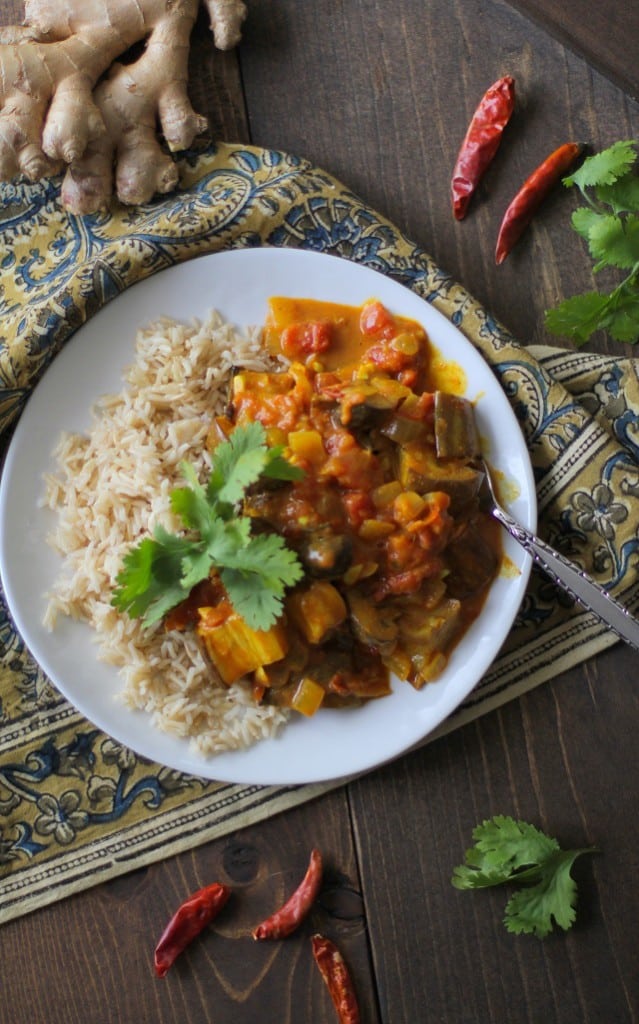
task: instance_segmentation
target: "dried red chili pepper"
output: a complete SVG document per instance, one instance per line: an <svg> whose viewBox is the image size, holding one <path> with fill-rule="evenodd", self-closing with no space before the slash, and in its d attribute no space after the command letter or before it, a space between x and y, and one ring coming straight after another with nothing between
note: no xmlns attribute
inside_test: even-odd
<svg viewBox="0 0 639 1024"><path fill-rule="evenodd" d="M506 210L501 224L496 247L495 259L497 264L501 264L506 258L527 227L536 211L551 190L564 174L568 172L582 152L583 147L576 143L566 143L559 147L546 158L526 180Z"/></svg>
<svg viewBox="0 0 639 1024"><path fill-rule="evenodd" d="M316 933L311 940L314 959L327 986L337 1013L339 1024L360 1024L360 1015L356 995L350 974L342 956L336 945L330 940Z"/></svg>
<svg viewBox="0 0 639 1024"><path fill-rule="evenodd" d="M509 121L513 111L515 102L515 83L512 76L504 76L493 84L485 93L475 111L460 149L453 172L451 186L453 212L456 219L461 220L465 215L471 199L483 175L492 161L499 147L504 130Z"/></svg>
<svg viewBox="0 0 639 1024"><path fill-rule="evenodd" d="M307 915L318 894L321 885L323 868L321 853L316 849L312 849L308 869L301 883L281 908L255 928L252 933L254 939L259 940L283 938L292 933Z"/></svg>
<svg viewBox="0 0 639 1024"><path fill-rule="evenodd" d="M155 971L158 977L163 977L179 955L208 924L216 917L228 900L231 893L230 889L222 884L214 883L191 894L180 906L167 925L155 949L154 961Z"/></svg>

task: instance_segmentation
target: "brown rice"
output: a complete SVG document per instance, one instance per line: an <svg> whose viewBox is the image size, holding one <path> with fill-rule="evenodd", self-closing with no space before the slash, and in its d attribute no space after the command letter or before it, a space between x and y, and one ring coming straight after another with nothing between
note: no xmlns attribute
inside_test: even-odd
<svg viewBox="0 0 639 1024"><path fill-rule="evenodd" d="M59 613L88 622L96 631L99 657L117 668L124 681L121 697L126 707L145 710L159 729L190 739L203 755L245 747L256 740L273 735L288 716L282 709L255 706L247 689L239 683L229 689L217 685L192 635L155 629L148 630L111 606L112 589L126 551L159 523L172 530L180 529L168 506L171 488L183 481L178 464L188 458L202 474L208 461L203 445L211 417L223 409L232 366L239 364L258 369L266 365L257 330L243 336L213 312L206 323L188 326L164 318L137 333L134 363L125 371L123 391L100 399L94 410L88 435L64 434L56 448L57 472L46 479L46 504L57 513L57 524L48 540L64 558L63 569L49 596L45 622L53 630Z"/></svg>

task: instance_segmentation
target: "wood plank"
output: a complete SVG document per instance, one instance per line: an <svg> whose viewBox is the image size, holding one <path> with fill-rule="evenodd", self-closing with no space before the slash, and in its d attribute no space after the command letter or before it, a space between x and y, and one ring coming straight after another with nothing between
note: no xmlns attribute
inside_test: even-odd
<svg viewBox="0 0 639 1024"><path fill-rule="evenodd" d="M0 24L5 25L17 25L22 24L24 17L24 0L2 0L0 11Z"/></svg>
<svg viewBox="0 0 639 1024"><path fill-rule="evenodd" d="M68 900L0 928L3 987L0 1024L23 1020L70 1024L133 1021L252 1024L258 1020L331 1022L335 1016L302 942L316 926L336 937L353 967L366 1021L529 1022L547 1020L557 1024L628 1024L639 1017L635 938L639 893L633 884L639 828L634 727L637 718L636 655L620 647L514 704L315 803ZM210 54L206 24L198 21L194 102L209 115L213 135L291 150L329 169L406 230L524 341L551 341L542 328L543 309L566 294L592 286L590 267L568 225L569 195L555 195L511 258L499 270L490 262L501 212L521 179L552 146L574 135L597 147L639 133L637 105L510 6L490 0L411 0L300 4L292 0L249 0L250 14L238 69L235 56ZM500 923L505 893L456 893L449 880L478 820L499 811L533 819L567 843L598 842L602 855L578 864L579 916L575 931L545 941L508 936ZM467 221L457 225L449 212L449 174L467 120L484 88L505 70L516 74L520 103L508 137ZM214 877L230 877L238 889L237 918L229 912L162 983L150 970L153 942L178 897ZM275 949L258 947L248 937L249 919L296 880L314 843L326 852L330 869L319 906L301 935ZM18 4L0 0L2 21Z"/></svg>
<svg viewBox="0 0 639 1024"><path fill-rule="evenodd" d="M62 1024L116 1024L137 1021L241 1024L270 1019L287 1024L298 1024L299 1020L330 1021L333 1011L328 994L312 959L309 936L318 929L338 942L353 971L367 1021L379 1021L359 878L354 852L346 792L342 791L256 827L84 892L0 928L3 997L0 1001L0 1024L16 1024L16 1020ZM194 106L208 117L211 137L248 142L248 130L237 55L213 50L206 14L202 8L192 39L190 92ZM170 914L185 895L215 878L229 882L236 893L216 925L191 948L164 980L157 979L152 972L153 947ZM280 944L257 944L250 937L250 929L279 904L303 875L312 845L320 845L326 859L326 877L318 907L299 934ZM0 0L0 23L9 24L22 21L22 3Z"/></svg>
<svg viewBox="0 0 639 1024"><path fill-rule="evenodd" d="M572 0L568 3L559 4L554 0L508 0L511 5L529 17L595 68L607 76L634 99L639 100L639 5L627 0L608 0L604 3L594 4L587 0Z"/></svg>
<svg viewBox="0 0 639 1024"><path fill-rule="evenodd" d="M499 268L494 265L494 249L503 212L525 178L552 149L573 137L598 150L618 139L638 137L639 108L606 79L597 74L507 4L485 0L434 0L426 5L415 0L397 0L390 18L385 0L338 6L254 0L240 56L253 142L302 155L337 176L376 209L383 211L524 343L559 343L544 330L544 310L571 294L599 287L583 244L569 225L576 197L559 186L510 257ZM452 168L469 120L484 90L504 72L516 76L517 107L496 160L485 177L467 218L461 224L452 218L449 191Z"/></svg>
<svg viewBox="0 0 639 1024"><path fill-rule="evenodd" d="M189 96L195 109L207 118L209 124L208 141L220 141L250 142L249 132L237 50L229 51L219 51L213 45L209 17L202 6L192 33L189 66ZM198 143L207 141L201 138Z"/></svg>
<svg viewBox="0 0 639 1024"><path fill-rule="evenodd" d="M551 1021L555 1024L629 1023L639 1019L639 985L633 939L639 896L632 879L639 840L639 800L634 784L624 785L624 768L635 761L637 693L632 693L636 654L623 646L582 669L576 669L500 711L351 786L351 797L383 1020L389 1024L402 1024L422 1004L426 1021ZM601 853L577 861L573 873L579 888L577 922L569 934L557 933L542 942L533 936L509 936L501 921L512 887L460 893L449 883L454 867L461 863L475 824L495 814L508 814L537 824L568 848L597 845Z"/></svg>
<svg viewBox="0 0 639 1024"><path fill-rule="evenodd" d="M564 1023L636 1020L639 994L631 953L622 937L638 910L634 894L627 906L622 883L636 839L636 825L626 826L626 815L637 813L637 796L627 795L618 811L608 814L609 794L623 788L627 766L633 763L631 729L636 699L622 678L632 654L616 651L452 737L361 780L350 787L382 1017L389 1024L422 1019L463 1021L547 1019ZM512 257L500 269L493 266L494 243L503 210L525 176L555 145L574 136L599 149L622 137L637 137L639 110L619 90L506 4L483 2L397 2L390 20L382 2L325 8L281 2L276 7L257 1L241 56L253 140L303 155L337 175L372 205L384 211L525 342L556 342L543 328L543 310L569 294L595 287L589 261L568 223L573 201L561 188L546 205ZM473 824L492 813L512 813L540 823L568 843L620 841L624 853L577 865L582 894L576 931L546 941L508 936L500 921L506 897L501 893L459 894L450 886L450 875L469 841ZM450 172L468 119L486 86L505 71L516 75L519 106L501 151L466 222L453 222L448 195ZM271 16L282 43L281 64L273 64L262 34ZM598 949L602 949L602 971L595 968ZM304 38L303 52L289 41Z"/></svg>
<svg viewBox="0 0 639 1024"><path fill-rule="evenodd" d="M350 966L360 996L363 1019L373 1024L379 1020L368 947L366 920L350 826L346 791L341 789L322 799L193 851L130 874L5 925L0 931L3 995L0 1001L0 1024L17 1024L17 1020L63 1024L118 1024L141 1021L163 1024L186 1020L191 1024L253 1024L260 1020L294 1024L304 1021L331 1021L333 1012L328 993L311 956L310 937L316 930L335 940ZM154 977L153 948L173 910L189 893L214 880L230 885L234 894L216 922L199 937L162 980ZM295 934L279 942L254 942L250 930L284 901L304 875L312 846L322 849L326 863L323 889L312 915Z"/></svg>

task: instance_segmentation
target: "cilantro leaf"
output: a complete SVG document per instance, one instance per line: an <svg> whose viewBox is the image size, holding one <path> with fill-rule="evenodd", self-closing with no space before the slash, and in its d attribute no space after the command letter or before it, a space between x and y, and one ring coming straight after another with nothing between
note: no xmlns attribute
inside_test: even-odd
<svg viewBox="0 0 639 1024"><path fill-rule="evenodd" d="M632 269L639 260L639 219L622 219L619 215L612 214L598 217L591 225L588 235L589 248L592 256L597 262L594 268L595 272L606 266L611 266L623 269Z"/></svg>
<svg viewBox="0 0 639 1024"><path fill-rule="evenodd" d="M509 876L512 872L548 856L550 852L559 848L557 843L529 824L504 816L496 816L475 828L473 832L475 846L466 852L466 865L455 869L455 885L459 888L474 888L495 884L494 877L500 881Z"/></svg>
<svg viewBox="0 0 639 1024"><path fill-rule="evenodd" d="M284 590L301 578L303 571L295 553L289 549L279 535L251 535L251 518L237 511L249 487L265 474L282 480L298 479L303 473L284 459L281 447L267 448L264 427L257 422L236 427L228 442L221 444L214 453L210 475L206 487L201 484L192 465L184 462L180 468L188 486L173 489L170 496L172 510L183 522L188 535L175 535L158 526L152 538L145 538L125 555L112 596L111 604L135 617L142 617L145 627L155 624L186 597L192 588L215 571L219 573L234 607L254 629L268 629L281 614Z"/></svg>
<svg viewBox="0 0 639 1024"><path fill-rule="evenodd" d="M219 517L211 517L201 535L200 541L191 544L182 564L183 583L189 590L198 583L209 576L212 566L224 566L234 559L237 549L243 547L249 542L251 525L248 516L227 521Z"/></svg>
<svg viewBox="0 0 639 1024"><path fill-rule="evenodd" d="M636 158L634 148L635 144L634 140L622 140L615 143L610 147L584 160L580 167L569 176L563 179L563 183L568 186L575 185L583 192L587 187L612 184L625 175L631 168Z"/></svg>
<svg viewBox="0 0 639 1024"><path fill-rule="evenodd" d="M552 931L553 921L566 931L574 922L577 888L571 873L573 862L583 853L594 852L593 848L563 851L556 840L532 825L506 816L496 816L477 826L473 832L474 846L465 852L465 863L455 868L451 881L456 888L463 890L490 887L506 883L515 883L522 887L507 902L504 922L508 931L517 934L526 933L544 937Z"/></svg>
<svg viewBox="0 0 639 1024"><path fill-rule="evenodd" d="M256 590L255 581L250 575L240 573L235 570L226 569L221 571L221 578L224 585L235 609L252 629L259 630L267 630L275 623L281 612L281 601L279 595L271 591L266 587Z"/></svg>
<svg viewBox="0 0 639 1024"><path fill-rule="evenodd" d="M514 934L533 934L540 938L546 937L553 930L553 921L564 930L569 930L576 918L577 886L570 873L573 863L579 855L588 851L582 850L562 851L558 850L540 865L536 873L539 880L534 884L519 890L511 896L506 905L504 923L508 931Z"/></svg>
<svg viewBox="0 0 639 1024"><path fill-rule="evenodd" d="M623 286L618 287L608 300L608 308L603 319L603 325L614 340L634 344L639 338L639 291L628 282L624 282Z"/></svg>
<svg viewBox="0 0 639 1024"><path fill-rule="evenodd" d="M168 611L186 597L188 593L181 582L182 564L188 549L188 542L167 532L163 527L157 526L153 538L146 538L124 556L122 568L117 577L111 603L135 618L141 617L145 626L150 626L161 620Z"/></svg>
<svg viewBox="0 0 639 1024"><path fill-rule="evenodd" d="M269 449L266 444L266 435L263 425L259 422L251 422L235 430L228 441L222 443L216 450L215 464L208 486L208 500L212 503L217 502L234 506L242 500L248 487L259 479L261 475L284 480L301 479L303 472L282 457L283 447L279 445Z"/></svg>
<svg viewBox="0 0 639 1024"><path fill-rule="evenodd" d="M234 607L253 628L267 628L274 623L281 610L281 600L287 587L291 586L301 578L303 571L296 555L286 547L282 538L274 534L263 534L251 538L245 547L236 551L234 559L229 559L220 576ZM269 625L258 625L265 622Z"/></svg>
<svg viewBox="0 0 639 1024"><path fill-rule="evenodd" d="M609 304L609 296L598 292L588 292L567 298L556 307L546 312L545 319L546 326L553 334L571 337L579 344L585 343L596 330L598 330Z"/></svg>
<svg viewBox="0 0 639 1024"><path fill-rule="evenodd" d="M184 461L180 466L182 474L188 482L188 487L175 488L171 491L170 498L171 509L183 522L186 527L202 531L210 520L213 510L207 499L206 492L199 482L193 467Z"/></svg>
<svg viewBox="0 0 639 1024"><path fill-rule="evenodd" d="M577 186L588 205L580 207L573 212L571 221L573 229L587 242L595 273L606 267L628 272L610 292L588 292L569 298L545 313L545 326L551 333L571 337L577 345L583 345L597 330L605 330L616 341L634 343L639 339L639 176L634 170L637 143L633 140L623 140L586 159L572 175L564 179L564 185Z"/></svg>
<svg viewBox="0 0 639 1024"><path fill-rule="evenodd" d="M583 206L578 208L573 212L571 220L572 226L577 233L587 240L589 239L590 233L594 228L602 215L590 206Z"/></svg>
<svg viewBox="0 0 639 1024"><path fill-rule="evenodd" d="M300 480L303 476L303 470L289 462L282 454L284 450L283 446L275 446L268 450L269 457L262 474L268 478L286 481Z"/></svg>
<svg viewBox="0 0 639 1024"><path fill-rule="evenodd" d="M234 457L232 462L228 464L227 475L217 494L218 501L231 505L237 505L243 498L249 486L257 481L262 473L267 461L266 450L264 446L241 450L233 446L232 442L227 442L231 447L231 452Z"/></svg>
<svg viewBox="0 0 639 1024"><path fill-rule="evenodd" d="M251 537L243 548L238 548L233 559L228 559L226 565L241 572L257 574L272 587L281 586L283 592L284 588L293 584L301 578L302 569L295 553L286 547L282 537L276 534L261 534Z"/></svg>
<svg viewBox="0 0 639 1024"><path fill-rule="evenodd" d="M627 212L631 213L639 210L639 176L630 173L609 185L601 185L595 188L595 195L599 204L609 206L615 214Z"/></svg>

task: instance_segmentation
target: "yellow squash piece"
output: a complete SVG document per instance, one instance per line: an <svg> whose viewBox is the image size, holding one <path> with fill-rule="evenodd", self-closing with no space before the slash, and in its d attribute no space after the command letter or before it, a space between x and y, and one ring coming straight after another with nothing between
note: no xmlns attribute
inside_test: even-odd
<svg viewBox="0 0 639 1024"><path fill-rule="evenodd" d="M267 631L251 629L239 614L233 612L220 623L218 609L204 607L198 610L200 620L196 628L196 632L224 683L230 685L248 673L279 660L285 656L288 650L288 643L285 630L278 622Z"/></svg>
<svg viewBox="0 0 639 1024"><path fill-rule="evenodd" d="M299 683L291 700L291 708L308 717L312 716L320 707L324 699L325 692L322 686L310 677L304 677Z"/></svg>
<svg viewBox="0 0 639 1024"><path fill-rule="evenodd" d="M317 430L305 429L291 431L288 436L288 443L291 454L299 459L307 460L313 464L320 465L326 458L326 453L321 435Z"/></svg>
<svg viewBox="0 0 639 1024"><path fill-rule="evenodd" d="M294 592L286 603L287 611L294 623L309 643L319 644L331 630L343 622L349 614L346 605L338 590L328 581L315 581L308 588Z"/></svg>

